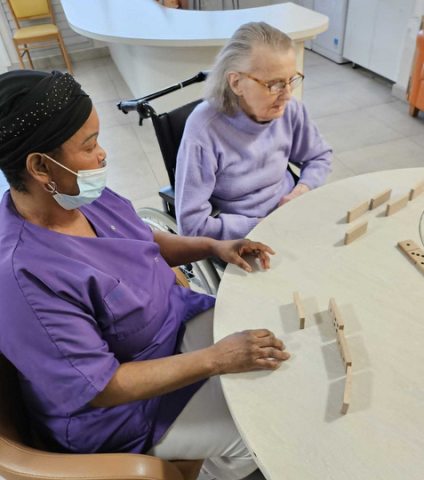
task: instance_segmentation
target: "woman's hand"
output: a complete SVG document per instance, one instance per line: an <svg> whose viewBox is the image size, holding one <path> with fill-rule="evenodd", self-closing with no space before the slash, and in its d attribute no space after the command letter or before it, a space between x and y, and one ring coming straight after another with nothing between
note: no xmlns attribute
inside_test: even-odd
<svg viewBox="0 0 424 480"><path fill-rule="evenodd" d="M245 372L256 370L271 370L276 369L280 366L281 362L287 360L291 355L285 351L285 347L282 341L276 338L272 332L266 329L258 329L256 330L247 330L229 335L210 347L210 351L213 356L214 370L217 374L221 374Z"/></svg>
<svg viewBox="0 0 424 480"><path fill-rule="evenodd" d="M310 189L307 185L300 183L298 183L288 195L283 196L281 200L280 201L278 206L281 206L299 196L309 191L310 191Z"/></svg>
<svg viewBox="0 0 424 480"><path fill-rule="evenodd" d="M263 269L270 269L270 261L269 254L273 255L275 252L268 246L260 242L256 242L245 239L241 239L239 240L228 240L216 241L213 246L213 250L212 254L218 257L228 263L232 263L238 266L247 272L251 272L252 269L248 262L241 257L244 255L252 255L258 258Z"/></svg>

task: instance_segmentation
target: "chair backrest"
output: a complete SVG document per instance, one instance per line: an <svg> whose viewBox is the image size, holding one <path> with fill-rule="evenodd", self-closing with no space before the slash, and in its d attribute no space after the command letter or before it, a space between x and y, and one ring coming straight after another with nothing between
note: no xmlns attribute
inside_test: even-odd
<svg viewBox="0 0 424 480"><path fill-rule="evenodd" d="M172 188L175 184L175 172L177 155L187 118L193 110L203 100L198 100L177 108L169 112L158 115L153 115L152 120L157 138L165 164L165 165Z"/></svg>
<svg viewBox="0 0 424 480"><path fill-rule="evenodd" d="M25 20L40 19L50 17L54 22L54 16L50 0L7 0L7 2L18 26L20 26L19 20Z"/></svg>
<svg viewBox="0 0 424 480"><path fill-rule="evenodd" d="M18 442L28 444L31 438L28 426L29 424L25 410L16 371L12 364L2 355L0 355L0 439L4 438Z"/></svg>

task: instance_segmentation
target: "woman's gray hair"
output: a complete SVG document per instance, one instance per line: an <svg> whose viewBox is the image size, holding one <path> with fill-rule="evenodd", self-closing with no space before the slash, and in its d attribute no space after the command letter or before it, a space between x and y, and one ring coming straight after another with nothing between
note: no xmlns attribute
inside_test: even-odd
<svg viewBox="0 0 424 480"><path fill-rule="evenodd" d="M238 108L238 97L233 92L228 81L228 73L234 71L238 72L245 68L246 64L250 59L254 47L259 46L265 46L277 51L284 53L294 47L294 43L289 36L277 29L264 22L252 22L241 25L217 56L214 64L209 74L206 82L204 98L210 102L220 111L229 115L233 115Z"/></svg>

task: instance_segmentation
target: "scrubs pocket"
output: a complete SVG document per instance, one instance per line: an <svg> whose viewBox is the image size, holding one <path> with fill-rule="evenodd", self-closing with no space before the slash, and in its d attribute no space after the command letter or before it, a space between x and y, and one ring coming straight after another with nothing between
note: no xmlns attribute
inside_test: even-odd
<svg viewBox="0 0 424 480"><path fill-rule="evenodd" d="M122 338L140 331L148 327L151 322L155 320L156 315L152 303L152 298L150 294L144 290L131 288L120 281L104 298L104 302L106 309L109 314L109 328L107 328L110 334L115 334Z"/></svg>

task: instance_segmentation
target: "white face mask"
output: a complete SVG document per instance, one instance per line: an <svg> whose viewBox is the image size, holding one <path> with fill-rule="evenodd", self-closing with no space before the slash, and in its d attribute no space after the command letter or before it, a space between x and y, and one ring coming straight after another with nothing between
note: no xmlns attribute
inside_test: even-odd
<svg viewBox="0 0 424 480"><path fill-rule="evenodd" d="M107 165L101 168L88 170L79 170L75 172L58 162L46 154L42 154L46 157L61 167L77 176L77 182L79 189L79 195L69 195L57 192L55 185L52 189L53 197L61 207L67 210L75 209L87 204L89 204L99 198L106 185L107 171Z"/></svg>

